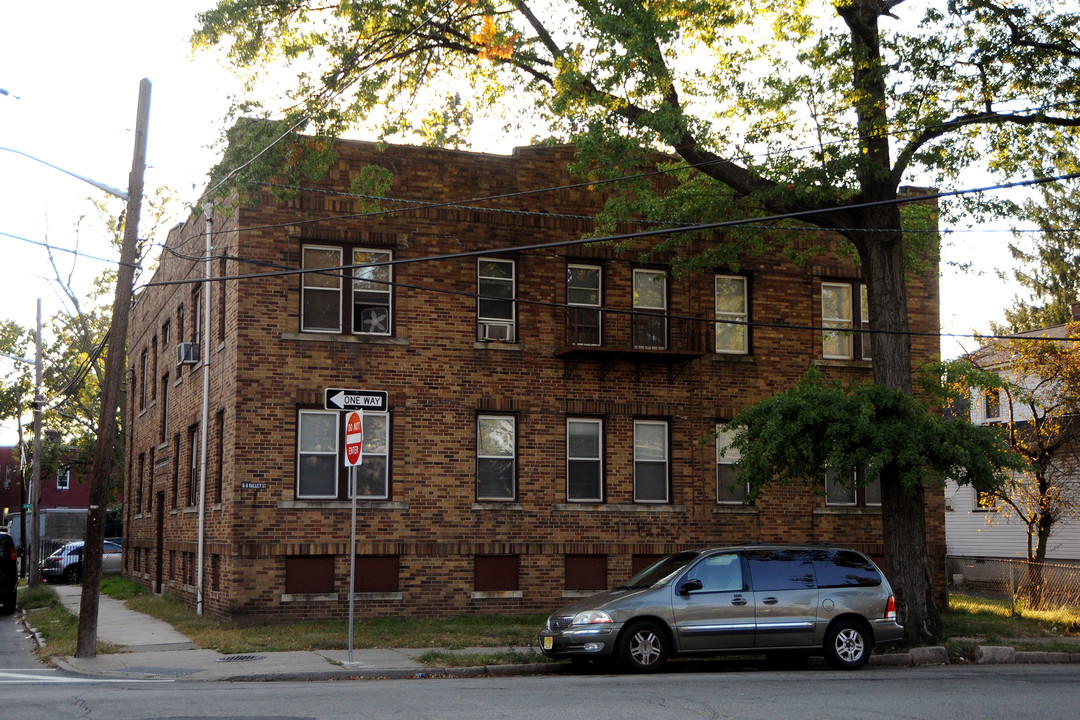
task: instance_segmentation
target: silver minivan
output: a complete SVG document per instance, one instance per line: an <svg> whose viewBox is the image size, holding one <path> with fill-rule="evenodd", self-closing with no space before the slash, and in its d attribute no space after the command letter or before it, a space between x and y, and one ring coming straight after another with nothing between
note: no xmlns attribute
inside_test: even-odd
<svg viewBox="0 0 1080 720"><path fill-rule="evenodd" d="M749 545L680 552L662 558L620 586L563 607L550 616L539 634L540 650L549 657L575 660L614 659L630 671L645 672L660 670L669 658L680 655L760 654L799 661L813 654L823 655L833 668L854 670L866 665L873 647L901 643L904 631L897 619L896 601L888 581L870 558L854 550L818 545Z"/></svg>

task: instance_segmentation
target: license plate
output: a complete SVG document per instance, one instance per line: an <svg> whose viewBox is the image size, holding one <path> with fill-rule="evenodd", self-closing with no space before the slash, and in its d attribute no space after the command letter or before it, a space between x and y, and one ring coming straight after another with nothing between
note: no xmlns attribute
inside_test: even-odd
<svg viewBox="0 0 1080 720"><path fill-rule="evenodd" d="M543 650L553 650L553 637L545 637L542 639L543 643Z"/></svg>

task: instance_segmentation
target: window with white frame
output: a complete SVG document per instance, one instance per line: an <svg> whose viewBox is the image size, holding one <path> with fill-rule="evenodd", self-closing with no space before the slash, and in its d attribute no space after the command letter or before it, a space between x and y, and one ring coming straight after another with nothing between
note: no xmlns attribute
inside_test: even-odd
<svg viewBox="0 0 1080 720"><path fill-rule="evenodd" d="M477 265L478 303L478 316L477 339L481 341L496 341L515 342L515 300L516 294L514 261L497 259L480 258Z"/></svg>
<svg viewBox="0 0 1080 720"><path fill-rule="evenodd" d="M340 268L342 264L342 248L307 245L302 248L302 266L305 271L302 276L301 289L301 330L308 332L328 332L335 333L341 331L341 291L342 281ZM323 272L317 272L325 268L333 269Z"/></svg>
<svg viewBox="0 0 1080 720"><path fill-rule="evenodd" d="M354 267L352 320L354 333L376 335L390 335L392 319L392 252L383 250L354 249L352 262Z"/></svg>
<svg viewBox="0 0 1080 720"><path fill-rule="evenodd" d="M669 446L668 425L667 421L642 420L634 422L634 502L651 503L668 503L669 475Z"/></svg>
<svg viewBox="0 0 1080 720"><path fill-rule="evenodd" d="M571 264L567 267L567 296L568 342L573 345L596 346L602 345L602 316L601 312L602 294L602 272L600 266Z"/></svg>
<svg viewBox="0 0 1080 720"><path fill-rule="evenodd" d="M633 269L633 347L640 349L667 349L667 278L665 272L659 270Z"/></svg>
<svg viewBox="0 0 1080 720"><path fill-rule="evenodd" d="M715 275L715 352L723 354L746 354L748 350L748 316L747 279L741 276L723 275Z"/></svg>
<svg viewBox="0 0 1080 720"><path fill-rule="evenodd" d="M385 412L376 412L364 411L363 416L363 436L361 464L354 469L357 497L361 499L387 499L389 495L389 414Z"/></svg>
<svg viewBox="0 0 1080 720"><path fill-rule="evenodd" d="M300 410L298 415L297 442L297 482L296 497L303 499L334 499L338 496L339 463L339 413L335 411Z"/></svg>
<svg viewBox="0 0 1080 720"><path fill-rule="evenodd" d="M865 483L864 470L861 468L849 477L842 477L832 470L827 470L825 479L826 501L826 506L871 507L881 507L881 495L880 476Z"/></svg>
<svg viewBox="0 0 1080 720"><path fill-rule="evenodd" d="M70 468L59 468L57 472L56 483L57 490L64 491L70 488Z"/></svg>
<svg viewBox="0 0 1080 720"><path fill-rule="evenodd" d="M870 334L856 330L869 328L868 298L866 286L861 284L826 282L821 283L821 305L823 333L823 357L827 359L871 359Z"/></svg>
<svg viewBox="0 0 1080 720"><path fill-rule="evenodd" d="M515 499L516 487L516 424L514 416L480 415L477 421L477 485L476 494L477 500L507 501Z"/></svg>
<svg viewBox="0 0 1080 720"><path fill-rule="evenodd" d="M600 502L603 498L603 475L602 454L603 422L598 419L568 419L566 427L567 477L567 500L573 502Z"/></svg>
<svg viewBox="0 0 1080 720"><path fill-rule="evenodd" d="M726 429L721 425L716 426L717 503L741 505L745 503L748 493L748 483L740 481L738 463L741 458L740 452L730 444L736 432Z"/></svg>
<svg viewBox="0 0 1080 720"><path fill-rule="evenodd" d="M984 416L986 420L1001 420L1001 397L999 388L987 388L984 392L983 396L984 404Z"/></svg>
<svg viewBox="0 0 1080 720"><path fill-rule="evenodd" d="M306 500L345 500L350 498L349 477L355 477L356 498L364 500L384 500L390 497L389 477L390 465L390 413L370 411L363 412L363 440L361 464L352 468L345 464L344 428L340 420L341 412L301 408L297 417L297 475L296 498Z"/></svg>

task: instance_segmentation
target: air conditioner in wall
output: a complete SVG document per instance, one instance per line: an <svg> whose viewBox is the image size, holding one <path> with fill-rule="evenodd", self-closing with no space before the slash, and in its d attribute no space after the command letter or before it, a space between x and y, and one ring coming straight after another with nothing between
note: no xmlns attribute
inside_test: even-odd
<svg viewBox="0 0 1080 720"><path fill-rule="evenodd" d="M177 345L177 365L183 365L187 364L192 365L199 363L199 344L191 342L185 342Z"/></svg>
<svg viewBox="0 0 1080 720"><path fill-rule="evenodd" d="M512 326L508 324L488 323L481 323L481 339L485 341L512 341Z"/></svg>

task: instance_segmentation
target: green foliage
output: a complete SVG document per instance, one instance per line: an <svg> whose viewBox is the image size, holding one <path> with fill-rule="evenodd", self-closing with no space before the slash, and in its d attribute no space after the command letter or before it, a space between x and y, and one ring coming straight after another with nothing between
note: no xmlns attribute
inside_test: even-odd
<svg viewBox="0 0 1080 720"><path fill-rule="evenodd" d="M932 412L919 400L899 390L864 384L843 386L812 369L797 385L737 414L726 427L735 433L732 446L740 452L739 477L750 484L752 496L757 496L768 484L796 481L819 485L827 469L849 478L862 468L867 481L878 477L886 467L895 469L904 488L939 483L946 477L987 492L1004 484L1007 469L1022 466L1018 458L1010 453L1003 434L999 428L973 425L964 418L944 418Z"/></svg>
<svg viewBox="0 0 1080 720"><path fill-rule="evenodd" d="M1072 182L1040 187L1041 202L1029 201L1023 206L1021 218L1038 228L1036 233L1017 233L1018 242L1010 243L1011 256L1018 265L1012 270L1013 279L1029 291L1030 301L1016 296L1012 307L1005 309L1006 325L992 327L998 334L1039 329L1067 323L1072 320L1072 304L1080 299L1080 183ZM1060 167L1062 172L1074 172L1076 167L1075 157Z"/></svg>

